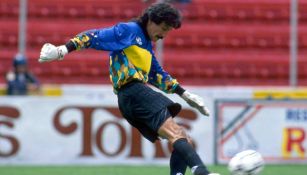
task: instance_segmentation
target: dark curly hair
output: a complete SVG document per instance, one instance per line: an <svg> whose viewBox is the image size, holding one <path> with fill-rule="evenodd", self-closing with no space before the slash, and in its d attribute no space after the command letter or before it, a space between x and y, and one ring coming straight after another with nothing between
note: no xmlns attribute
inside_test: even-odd
<svg viewBox="0 0 307 175"><path fill-rule="evenodd" d="M147 24L148 20L150 20L159 25L160 24L164 22L165 24L174 28L177 29L181 27L181 21L182 19L180 14L179 11L170 4L168 3L157 3L153 4L143 11L142 15L136 20L144 26Z"/></svg>

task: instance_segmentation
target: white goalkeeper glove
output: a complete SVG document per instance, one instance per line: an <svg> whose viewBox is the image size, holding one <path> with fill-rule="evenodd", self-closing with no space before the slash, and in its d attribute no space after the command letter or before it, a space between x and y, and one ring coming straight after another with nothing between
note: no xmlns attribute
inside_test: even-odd
<svg viewBox="0 0 307 175"><path fill-rule="evenodd" d="M209 110L208 109L204 104L203 100L200 96L193 94L188 91L185 91L181 96L190 106L195 108L201 113L207 116L211 115L210 114Z"/></svg>
<svg viewBox="0 0 307 175"><path fill-rule="evenodd" d="M41 50L40 55L39 62L47 62L57 60L62 60L64 57L68 52L67 47L64 45L59 46L57 47L49 43L45 43L47 44L44 44Z"/></svg>

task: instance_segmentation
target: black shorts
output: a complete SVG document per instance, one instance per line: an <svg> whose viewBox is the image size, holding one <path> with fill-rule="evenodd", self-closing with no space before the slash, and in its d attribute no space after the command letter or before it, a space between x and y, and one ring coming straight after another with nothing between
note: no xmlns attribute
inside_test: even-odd
<svg viewBox="0 0 307 175"><path fill-rule="evenodd" d="M144 137L150 141L153 142L158 139L158 130L167 118L171 116L174 117L179 113L181 109L181 105L172 101L168 98L160 93L155 91L149 87L145 84L140 82L130 82L130 83L121 88L118 92L118 102L119 108L123 116L133 127L137 128Z"/></svg>

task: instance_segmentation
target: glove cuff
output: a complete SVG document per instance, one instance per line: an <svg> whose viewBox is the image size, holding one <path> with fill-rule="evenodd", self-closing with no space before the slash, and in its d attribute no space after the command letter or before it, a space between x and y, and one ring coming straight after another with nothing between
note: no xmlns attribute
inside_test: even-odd
<svg viewBox="0 0 307 175"><path fill-rule="evenodd" d="M192 95L191 94L189 91L185 90L181 96L181 98L182 98L186 101L190 99L188 98Z"/></svg>
<svg viewBox="0 0 307 175"><path fill-rule="evenodd" d="M68 50L66 46L64 45L62 45L58 47L57 48L59 60L62 60L64 57L68 52Z"/></svg>

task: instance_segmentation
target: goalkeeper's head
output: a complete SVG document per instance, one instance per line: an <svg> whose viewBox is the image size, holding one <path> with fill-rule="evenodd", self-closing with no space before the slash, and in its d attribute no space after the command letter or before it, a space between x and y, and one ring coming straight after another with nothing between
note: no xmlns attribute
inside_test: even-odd
<svg viewBox="0 0 307 175"><path fill-rule="evenodd" d="M181 27L181 16L178 10L170 4L168 3L156 3L154 4L153 4L143 11L142 15L138 18L138 22L145 28L149 37L152 41L156 41L165 37L169 31L173 29L177 29Z"/></svg>

